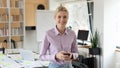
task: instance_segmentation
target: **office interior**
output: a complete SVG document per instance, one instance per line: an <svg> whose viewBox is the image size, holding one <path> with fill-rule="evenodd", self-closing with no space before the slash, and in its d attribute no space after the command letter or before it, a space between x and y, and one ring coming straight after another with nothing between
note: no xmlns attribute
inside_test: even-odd
<svg viewBox="0 0 120 68"><path fill-rule="evenodd" d="M90 39L89 39L92 32L93 32L97 29L99 31L100 37L100 42L101 54L99 55L95 55L97 62L94 62L97 64L97 68L120 68L120 60L119 62L120 54L120 48L119 50L120 44L120 40L119 42L120 34L120 18L119 20L120 16L120 0L24 0L25 2L25 11L24 16L25 14L25 19L24 30L25 28L24 35L24 44L22 48L26 50L30 50L39 53L40 49L40 45L42 45L42 40L38 40L37 37L37 30L40 30L36 28L38 27L37 23L37 13L38 9L43 11L53 11L61 4L65 5L69 10L70 8L71 15L75 14L75 12L77 16L74 16L75 20L77 20L78 21L73 21L72 16L69 18L72 19L68 22L73 22L77 24L75 24L71 23L67 25L68 27L72 26L72 28L76 33L77 35L77 32L79 29L84 30L89 30L89 33L87 41L84 42L90 46L90 42L89 44ZM80 53L80 54L85 56L86 57L90 57L89 53L87 52L88 48L80 48L78 49ZM87 2L93 2L94 4L93 9L93 13L90 14L88 13L88 9ZM90 23L89 19L89 15L93 15L91 23ZM43 9L39 9L38 4L39 6L43 5L42 8ZM48 25L44 26L47 27ZM3 0L0 0L1 1ZM46 7L43 7L44 6ZM81 13L83 14L80 14Z"/></svg>

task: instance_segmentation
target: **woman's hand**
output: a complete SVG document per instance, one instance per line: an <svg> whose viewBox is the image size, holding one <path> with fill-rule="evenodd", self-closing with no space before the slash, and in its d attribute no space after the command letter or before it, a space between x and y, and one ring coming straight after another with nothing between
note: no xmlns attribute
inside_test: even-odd
<svg viewBox="0 0 120 68"><path fill-rule="evenodd" d="M55 57L57 60L70 61L72 57L72 53L64 51L62 51L58 52L55 56Z"/></svg>

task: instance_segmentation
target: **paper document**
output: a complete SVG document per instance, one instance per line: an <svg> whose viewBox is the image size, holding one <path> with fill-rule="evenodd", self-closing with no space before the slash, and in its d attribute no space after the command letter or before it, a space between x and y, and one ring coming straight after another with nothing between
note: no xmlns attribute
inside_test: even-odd
<svg viewBox="0 0 120 68"><path fill-rule="evenodd" d="M21 48L20 53L20 54L23 60L34 61L34 55L32 51L30 50L22 50Z"/></svg>

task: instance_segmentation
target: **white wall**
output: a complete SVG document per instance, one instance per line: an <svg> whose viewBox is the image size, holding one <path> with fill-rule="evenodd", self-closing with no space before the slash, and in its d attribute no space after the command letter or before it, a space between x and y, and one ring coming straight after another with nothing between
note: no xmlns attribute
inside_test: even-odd
<svg viewBox="0 0 120 68"><path fill-rule="evenodd" d="M56 0L49 0L49 9L51 10L55 10L56 9L59 4L60 6L60 3L56 2L54 1Z"/></svg>
<svg viewBox="0 0 120 68"><path fill-rule="evenodd" d="M104 11L103 13L104 9L103 1L101 0L95 0L94 3L94 14L93 12L94 16L94 21L93 26L93 30L97 30L96 29L99 31L101 43L100 42L101 51L104 49L102 48L103 46L103 42L102 44L103 40L103 34L104 26L103 28L104 18ZM102 56L104 55L99 55L101 56L97 57L99 61L100 58L100 61L97 63L101 63L97 65L100 66L97 68L103 68L102 65L103 61L102 60L103 60Z"/></svg>
<svg viewBox="0 0 120 68"><path fill-rule="evenodd" d="M104 57L103 55L104 59L104 64L105 62L104 67L105 68L115 68L115 59L114 61L115 57L115 49L118 41L117 37L118 38L120 37L118 35L120 35L120 34L118 34L117 35L116 27L117 22L120 22L120 15L118 11L120 11L119 7L120 9L120 0L105 0L104 3L105 4L104 7L104 23L105 21L104 26L105 26L104 29L104 34L105 32L104 37L104 43L105 41L104 45L104 49L105 47L104 52ZM108 25L109 23L109 27Z"/></svg>
<svg viewBox="0 0 120 68"><path fill-rule="evenodd" d="M102 62L102 67L100 68L115 68L115 50L117 44L118 46L118 40L119 36L117 35L120 35L120 30L118 30L118 25L117 25L120 21L119 17L120 19L120 13L117 11L120 11L120 0L103 0L105 1L101 0L95 0L95 9L94 14L95 12L94 19L94 27L98 29L101 34L101 39L102 55L101 59L102 58L101 60Z"/></svg>
<svg viewBox="0 0 120 68"><path fill-rule="evenodd" d="M26 49L36 51L38 52L39 48L36 35L37 35L36 32L36 30L29 30L25 31L26 36L25 34L25 44L24 49Z"/></svg>

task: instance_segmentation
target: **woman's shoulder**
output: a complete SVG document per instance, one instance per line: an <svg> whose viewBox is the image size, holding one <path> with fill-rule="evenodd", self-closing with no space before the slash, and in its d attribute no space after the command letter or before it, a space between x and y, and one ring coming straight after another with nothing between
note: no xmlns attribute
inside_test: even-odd
<svg viewBox="0 0 120 68"><path fill-rule="evenodd" d="M54 28L52 28L48 30L47 29L46 34L54 34L55 30L54 32Z"/></svg>
<svg viewBox="0 0 120 68"><path fill-rule="evenodd" d="M73 30L69 29L67 29L67 31L68 33L73 35L74 34L75 36L75 32Z"/></svg>

